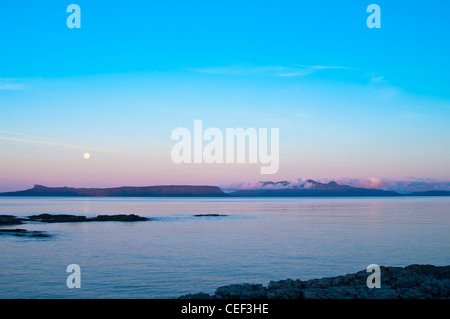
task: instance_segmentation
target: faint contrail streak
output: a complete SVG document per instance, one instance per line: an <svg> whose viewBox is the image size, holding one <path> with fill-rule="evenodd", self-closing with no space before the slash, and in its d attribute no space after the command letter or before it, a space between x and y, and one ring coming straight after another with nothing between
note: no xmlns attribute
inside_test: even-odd
<svg viewBox="0 0 450 319"><path fill-rule="evenodd" d="M49 139L21 133L8 131L0 131L0 134L6 134L26 137L30 137L33 139L27 138L14 137L6 136L0 136L0 140L36 144L50 145L55 146L72 148L82 150L87 150L101 152L113 153L122 154L126 154L125 152L121 152L107 149L94 148L90 147L77 145L73 144L65 143L57 141L53 141Z"/></svg>
<svg viewBox="0 0 450 319"><path fill-rule="evenodd" d="M47 141L43 140L37 140L20 138L8 137L0 136L1 141L2 140L5 140L21 142L29 143L44 144L58 146L68 147L80 149L83 149L83 147L75 145L62 143L56 142Z"/></svg>

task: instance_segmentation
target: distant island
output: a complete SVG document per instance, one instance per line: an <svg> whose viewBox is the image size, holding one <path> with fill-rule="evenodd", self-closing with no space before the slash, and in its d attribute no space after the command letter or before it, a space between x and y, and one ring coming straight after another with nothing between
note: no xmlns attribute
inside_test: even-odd
<svg viewBox="0 0 450 319"><path fill-rule="evenodd" d="M224 193L218 186L201 186L179 185L157 186L134 187L100 188L83 188L61 187L48 187L40 185L36 185L32 188L27 190L12 192L0 193L0 196L47 196L70 197L212 197L225 197L230 195Z"/></svg>
<svg viewBox="0 0 450 319"><path fill-rule="evenodd" d="M311 185L309 188L279 188L239 190L231 193L232 196L247 197L375 197L398 196L450 196L450 191L441 191L435 190L431 191L413 192L405 194L393 191L389 191L380 189L374 189L360 188L347 185L342 185L332 181L328 183L321 183L310 179L306 181ZM283 182L274 183L270 182L268 184L282 184Z"/></svg>
<svg viewBox="0 0 450 319"><path fill-rule="evenodd" d="M450 196L450 191L441 191L435 190L419 192L414 192L405 194L387 190L375 189L359 188L347 185L341 185L333 181L328 183L322 183L311 180L307 180L311 186L307 188L266 188L260 189L238 190L227 193L222 190L217 186L170 185L158 186L132 187L128 186L112 188L84 188L62 187L48 187L36 184L33 188L26 190L0 193L0 196L22 196L77 197L381 197L394 196L398 197L405 196Z"/></svg>

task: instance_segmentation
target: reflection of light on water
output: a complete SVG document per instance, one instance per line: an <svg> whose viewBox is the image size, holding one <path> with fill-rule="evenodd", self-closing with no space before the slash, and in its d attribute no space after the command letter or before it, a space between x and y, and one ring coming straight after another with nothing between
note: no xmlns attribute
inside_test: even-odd
<svg viewBox="0 0 450 319"><path fill-rule="evenodd" d="M83 208L82 210L84 214L89 215L91 213L91 209L89 208L91 208L90 201L86 201L86 200L82 202L82 208Z"/></svg>

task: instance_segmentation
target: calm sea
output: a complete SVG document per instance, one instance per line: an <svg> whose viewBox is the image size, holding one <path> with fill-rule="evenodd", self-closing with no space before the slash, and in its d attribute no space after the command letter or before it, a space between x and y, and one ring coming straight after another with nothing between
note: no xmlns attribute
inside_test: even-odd
<svg viewBox="0 0 450 319"><path fill-rule="evenodd" d="M25 238L1 235L0 240L0 298L175 298L183 294L200 292L213 293L218 286L245 282L268 284L270 280L318 278L346 274L362 270L372 263L388 266L405 266L413 263L443 265L450 265L450 198L426 197L402 198L291 198L260 199L162 198L19 198L0 198L0 213L21 216L44 213L95 216L99 214L134 214L155 218L150 221L133 223L111 222L46 224L41 223L25 224L12 227L44 231L53 234L51 238ZM81 288L68 289L66 284L68 264L78 264L81 269ZM227 214L223 217L194 217L195 214Z"/></svg>

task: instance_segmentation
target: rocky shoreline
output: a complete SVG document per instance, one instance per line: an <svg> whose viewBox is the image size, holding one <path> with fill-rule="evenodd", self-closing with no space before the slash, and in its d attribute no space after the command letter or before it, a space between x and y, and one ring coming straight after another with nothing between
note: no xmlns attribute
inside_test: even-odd
<svg viewBox="0 0 450 319"><path fill-rule="evenodd" d="M312 279L303 281L299 279L295 280L290 279L278 281L271 281L266 288L261 284L238 284L218 287L213 295L202 293L189 294L179 297L179 299L450 299L450 266L419 265L415 264L404 267L386 267L380 266L381 274L381 288L367 288L367 279L370 274L364 270L356 273L333 277L327 277L319 279Z"/></svg>

